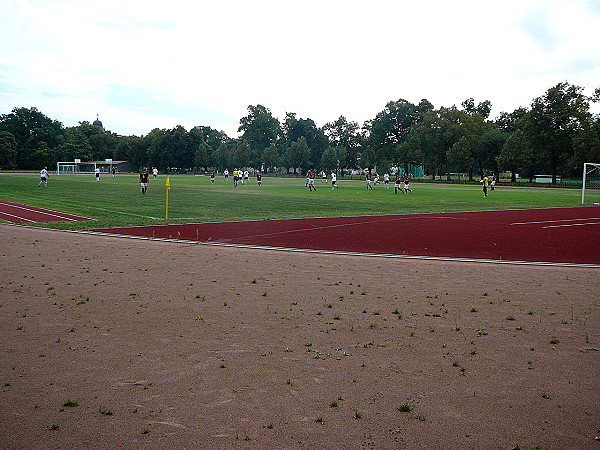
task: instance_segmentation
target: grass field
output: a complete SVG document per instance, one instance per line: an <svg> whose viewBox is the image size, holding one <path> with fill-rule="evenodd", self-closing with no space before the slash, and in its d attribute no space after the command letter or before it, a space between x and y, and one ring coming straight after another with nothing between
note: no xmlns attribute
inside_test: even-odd
<svg viewBox="0 0 600 450"><path fill-rule="evenodd" d="M221 176L211 185L209 177L185 175L171 176L171 189L169 195L169 221L165 221L165 177L161 175L157 181L151 181L147 194L142 196L137 175L102 176L100 182L95 182L94 175L50 176L47 188L37 187L39 179L37 174L22 174L2 173L0 177L0 199L51 209L96 219L92 222L67 223L63 222L38 224L38 226L66 229L146 225L168 223L211 222L313 217L422 213L460 211L518 209L580 206L580 191L576 189L499 187L484 199L479 185L453 185L411 182L412 194L394 194L392 183L387 191L382 184L367 192L363 181L340 180L338 189L332 191L330 185L316 180L317 192L307 190L304 178L263 178L263 186L258 187L254 178L247 184L234 189L231 179L227 184Z"/></svg>

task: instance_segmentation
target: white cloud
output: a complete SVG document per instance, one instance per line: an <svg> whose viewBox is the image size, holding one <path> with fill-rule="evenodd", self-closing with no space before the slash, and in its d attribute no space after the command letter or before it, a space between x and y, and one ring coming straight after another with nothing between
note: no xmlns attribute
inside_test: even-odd
<svg viewBox="0 0 600 450"><path fill-rule="evenodd" d="M525 105L557 83L565 80L593 91L600 78L600 56L594 32L600 28L600 11L585 0L516 1L499 2L426 0L421 2L377 0L368 1L308 0L301 2L224 0L219 2L112 0L94 3L71 0L10 0L0 3L0 39L13 44L0 46L0 114L17 107L35 106L50 117L70 126L81 120L93 120L97 111L108 129L123 134L145 134L155 127L210 125L234 136L248 105L263 104L282 120L287 111L316 121L319 126L342 115L359 122L373 118L389 101L403 98L416 103L425 97L437 107L458 104L469 97L494 103L493 115Z"/></svg>

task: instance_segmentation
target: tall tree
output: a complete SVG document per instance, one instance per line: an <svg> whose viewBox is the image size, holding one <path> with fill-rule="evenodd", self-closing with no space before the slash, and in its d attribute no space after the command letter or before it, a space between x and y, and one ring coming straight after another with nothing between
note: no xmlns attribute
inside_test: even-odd
<svg viewBox="0 0 600 450"><path fill-rule="evenodd" d="M288 112L282 128L284 137L288 147L303 137L305 140L311 155L309 159L311 167L317 167L320 161L323 151L328 147L329 143L328 139L323 130L317 127L315 123L312 119L297 119L295 113Z"/></svg>
<svg viewBox="0 0 600 450"><path fill-rule="evenodd" d="M17 143L13 135L6 131L0 131L0 169L13 169L16 167L17 157Z"/></svg>
<svg viewBox="0 0 600 450"><path fill-rule="evenodd" d="M500 168L511 172L511 181L516 183L516 177L517 171L519 171L530 165L531 156L531 147L525 134L522 130L518 129L510 134L505 142L501 151L496 157L496 161L499 167Z"/></svg>
<svg viewBox="0 0 600 450"><path fill-rule="evenodd" d="M475 102L473 98L469 98L461 103L461 105L466 113L470 115L474 115L478 114L481 115L484 120L487 120L491 112L492 104L489 100L485 100L475 105Z"/></svg>
<svg viewBox="0 0 600 450"><path fill-rule="evenodd" d="M11 133L15 139L17 146L17 155L16 166L20 169L30 169L37 168L41 165L50 163L47 161L38 161L38 156L45 153L60 144L63 138L64 131L61 123L51 119L39 111L36 107L31 108L14 108L11 113L0 116L0 131L5 131ZM49 149L44 153L43 149Z"/></svg>
<svg viewBox="0 0 600 450"><path fill-rule="evenodd" d="M259 159L265 149L276 143L277 139L280 134L280 124L277 118L273 117L271 111L263 105L258 105L254 106L250 105L248 108L248 115L240 119L240 125L237 131L242 132L241 139L247 143L249 152L247 164L255 165L259 163Z"/></svg>
<svg viewBox="0 0 600 450"><path fill-rule="evenodd" d="M368 131L367 144L370 148L369 155L373 163L387 160L402 166L408 172L408 165L415 160L416 153L413 147L405 143L411 128L422 122L424 116L432 106L427 100L422 100L419 105L414 105L403 98L396 101L389 101L383 110L377 114L375 118L367 124Z"/></svg>
<svg viewBox="0 0 600 450"><path fill-rule="evenodd" d="M590 122L591 116L589 109L589 100L583 93L583 88L565 82L561 82L547 90L543 96L536 98L532 101L530 112L527 117L526 126L528 137L534 149L540 157L545 167L552 174L552 183L555 184L557 176L565 170L574 153L574 141L577 135L585 129L585 124Z"/></svg>
<svg viewBox="0 0 600 450"><path fill-rule="evenodd" d="M337 151L340 165L340 169L348 167L357 168L356 158L360 148L360 125L356 122L349 122L344 116L340 116L336 121L325 124L322 129L329 141L331 147L338 149ZM342 148L344 151L340 151Z"/></svg>

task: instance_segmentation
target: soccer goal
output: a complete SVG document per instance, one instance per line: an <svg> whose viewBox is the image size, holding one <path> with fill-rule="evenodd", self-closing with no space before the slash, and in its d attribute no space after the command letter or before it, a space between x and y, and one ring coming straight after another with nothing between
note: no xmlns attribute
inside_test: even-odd
<svg viewBox="0 0 600 450"><path fill-rule="evenodd" d="M582 204L589 203L600 204L600 163L585 163L583 170L582 199Z"/></svg>

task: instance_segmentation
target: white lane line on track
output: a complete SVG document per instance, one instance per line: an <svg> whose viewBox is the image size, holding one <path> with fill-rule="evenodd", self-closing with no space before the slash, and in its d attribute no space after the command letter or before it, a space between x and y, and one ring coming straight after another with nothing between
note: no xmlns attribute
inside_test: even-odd
<svg viewBox="0 0 600 450"><path fill-rule="evenodd" d="M600 224L600 222L590 222L588 223L577 223L571 224L555 225L551 225L542 227L543 229L552 228L568 227L581 226L596 225Z"/></svg>
<svg viewBox="0 0 600 450"><path fill-rule="evenodd" d="M65 220L72 221L76 221L78 220L66 216L59 213L55 214L46 211L52 211L50 210L39 210L26 207L18 205L6 203L4 202L0 202L0 205L3 205L22 210L36 213L48 216L55 217ZM31 221L34 222L36 221Z"/></svg>
<svg viewBox="0 0 600 450"><path fill-rule="evenodd" d="M396 217L386 219L370 220L332 225L320 226L313 226L274 232L250 235L242 237L237 237L229 239L222 239L221 242L231 241L235 239L247 239L270 236L280 235L292 233L312 231L338 228L377 223L382 222L391 222L401 220L415 220L415 217ZM434 216L432 217L426 217L426 219L441 219L446 220L450 219L457 220L464 220L466 219L451 217L442 217Z"/></svg>
<svg viewBox="0 0 600 450"><path fill-rule="evenodd" d="M476 263L483 263L517 265L544 266L583 268L589 268L600 269L600 264L574 263L547 262L541 261L520 261L483 259L454 257L420 256L416 255L385 254L329 250L304 249L300 248L267 246L235 243L198 241L193 241L181 239L165 238L156 238L141 236L117 234L85 230L55 230L77 233L97 235L112 237L144 240L148 240L196 245L203 245L268 250L307 253L313 253L368 257L377 257L422 260L445 261Z"/></svg>
<svg viewBox="0 0 600 450"><path fill-rule="evenodd" d="M587 218L566 219L558 220L536 221L510 223L510 225L522 225L539 224L552 223L573 222L581 221L596 220L600 220L600 217L591 217Z"/></svg>
<svg viewBox="0 0 600 450"><path fill-rule="evenodd" d="M3 212L0 212L0 216L8 216L13 217L20 220L20 221L24 221L34 223L36 222L33 220L7 213ZM3 220L7 220L8 222L8 218Z"/></svg>

